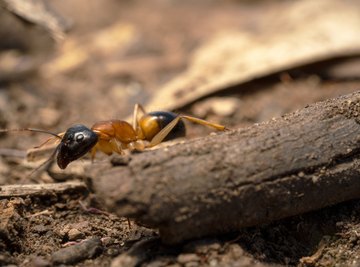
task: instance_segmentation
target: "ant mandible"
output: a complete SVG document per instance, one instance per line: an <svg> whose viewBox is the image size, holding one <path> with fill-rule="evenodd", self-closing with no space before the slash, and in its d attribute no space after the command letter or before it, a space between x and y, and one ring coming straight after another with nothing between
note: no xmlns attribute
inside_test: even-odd
<svg viewBox="0 0 360 267"><path fill-rule="evenodd" d="M228 129L224 126L219 124L209 122L195 117L184 115L179 115L172 112L164 111L159 111L147 113L141 105L136 103L133 114L133 123L132 125L125 121L121 120L109 120L96 122L90 129L82 124L78 124L68 128L65 132L57 134L48 131L30 128L12 130L14 131L29 131L46 133L54 136L38 147L38 148L54 139L59 143L49 160L52 160L56 155L57 164L61 169L65 169L69 163L76 160L90 152L93 161L97 152L100 151L110 156L114 152L121 155L125 149L142 151L146 148L154 147L163 141L185 136L186 131L183 119L222 131ZM6 132L11 130L0 130L0 132Z"/></svg>

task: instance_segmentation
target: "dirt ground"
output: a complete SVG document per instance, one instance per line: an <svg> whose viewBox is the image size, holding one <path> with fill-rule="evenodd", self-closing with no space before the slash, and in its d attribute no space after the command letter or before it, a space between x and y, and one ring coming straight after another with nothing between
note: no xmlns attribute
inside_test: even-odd
<svg viewBox="0 0 360 267"><path fill-rule="evenodd" d="M79 0L75 1L53 0L51 4L55 10L69 20L71 27L63 44L27 42L28 38L36 38L44 32L34 30L30 36L22 37L19 33L9 48L22 51L22 65L27 59L35 65L29 71L8 76L0 75L0 128L12 129L30 127L62 132L75 122L91 126L96 121L114 118L126 118L131 114L135 103L146 104L158 89L188 67L193 52L218 30L242 28L257 32L257 22L269 11L283 8L289 1L191 1L156 0L152 1ZM156 229L150 229L106 212L93 193L86 194L77 191L70 193L31 197L0 198L0 266L140 266L360 266L360 201L355 200L261 226L244 229L235 233L195 240L176 246L167 246L161 243ZM204 97L181 108L176 111L224 124L230 128L244 127L280 116L315 102L360 90L360 56L352 56L323 61L273 73ZM69 170L61 171L55 167L47 171L31 172L42 163L25 161L26 150L43 142L47 136L31 133L17 132L0 135L0 185L62 182L66 179L83 181L92 185L86 174L87 159L75 162ZM188 139L208 135L211 131L199 125L188 124ZM120 45L113 46L112 41L101 43L101 33L113 30ZM66 64L55 60L60 55L71 57ZM98 41L105 50L92 47ZM103 155L96 160L110 160ZM9 44L6 49L1 46L2 51L8 52ZM84 57L80 51L88 52Z"/></svg>

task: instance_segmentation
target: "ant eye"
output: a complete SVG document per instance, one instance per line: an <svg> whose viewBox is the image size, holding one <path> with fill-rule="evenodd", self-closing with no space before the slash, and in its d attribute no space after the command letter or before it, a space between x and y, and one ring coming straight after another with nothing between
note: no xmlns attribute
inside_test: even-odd
<svg viewBox="0 0 360 267"><path fill-rule="evenodd" d="M84 135L80 133L81 134L77 134L76 137L76 141L79 142L83 141L84 137Z"/></svg>

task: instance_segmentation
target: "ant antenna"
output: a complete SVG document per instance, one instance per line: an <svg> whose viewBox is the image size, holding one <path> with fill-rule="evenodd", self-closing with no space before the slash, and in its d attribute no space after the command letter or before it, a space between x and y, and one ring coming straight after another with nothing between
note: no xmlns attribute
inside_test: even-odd
<svg viewBox="0 0 360 267"><path fill-rule="evenodd" d="M48 159L42 163L37 167L31 171L31 173L27 176L30 177L35 173L45 166L46 168L44 169L47 169L50 165L54 159L58 151L59 146L57 146L55 150L52 153Z"/></svg>
<svg viewBox="0 0 360 267"><path fill-rule="evenodd" d="M24 128L20 129L0 129L0 133L2 133L14 131L27 131L43 133L51 135L61 140L62 139L59 135L49 131L40 129L30 128Z"/></svg>
<svg viewBox="0 0 360 267"><path fill-rule="evenodd" d="M45 130L33 128L23 128L21 129L0 129L0 133L12 132L16 131L20 132L21 131L26 131L42 133L48 134L53 136L58 139L62 140L62 137L52 132ZM33 170L31 172L28 176L31 177L34 173L38 171L45 166L48 167L49 165L54 159L58 150L58 145L55 150L54 150L49 158Z"/></svg>

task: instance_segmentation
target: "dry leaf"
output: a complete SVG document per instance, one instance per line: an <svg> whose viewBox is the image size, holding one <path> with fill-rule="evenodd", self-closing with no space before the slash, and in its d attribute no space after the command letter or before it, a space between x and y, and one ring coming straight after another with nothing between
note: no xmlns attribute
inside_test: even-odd
<svg viewBox="0 0 360 267"><path fill-rule="evenodd" d="M222 33L198 50L195 54L188 70L158 90L146 107L149 110L165 109L170 110L182 107L208 95L222 90L257 78L303 65L336 57L360 54L360 11L353 6L360 6L360 1L348 1L326 0L316 1L308 0L292 2L288 9L279 11L267 18L263 24L257 32L241 32L237 31Z"/></svg>

